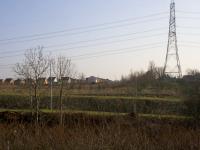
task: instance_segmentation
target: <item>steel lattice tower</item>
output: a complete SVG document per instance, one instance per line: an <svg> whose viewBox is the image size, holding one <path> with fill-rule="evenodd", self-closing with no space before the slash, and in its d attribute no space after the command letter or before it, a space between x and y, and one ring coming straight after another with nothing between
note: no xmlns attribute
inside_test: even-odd
<svg viewBox="0 0 200 150"><path fill-rule="evenodd" d="M175 4L174 0L172 0L170 6L170 13L169 30L168 41L166 57L165 61L164 70L164 74L167 75L174 77L182 77L182 73L180 63L178 52L177 42L176 29L176 21L175 8Z"/></svg>

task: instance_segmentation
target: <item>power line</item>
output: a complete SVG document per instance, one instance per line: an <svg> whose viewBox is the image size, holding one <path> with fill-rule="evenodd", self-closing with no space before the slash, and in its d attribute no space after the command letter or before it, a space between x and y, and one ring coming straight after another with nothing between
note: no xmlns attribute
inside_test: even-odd
<svg viewBox="0 0 200 150"><path fill-rule="evenodd" d="M180 19L185 19L196 20L196 21L200 19L199 17L177 17Z"/></svg>
<svg viewBox="0 0 200 150"><path fill-rule="evenodd" d="M197 12L193 11L186 11L178 10L175 12L179 13L188 14L200 14L200 12L196 11Z"/></svg>
<svg viewBox="0 0 200 150"><path fill-rule="evenodd" d="M46 51L45 49L45 52L60 51L67 51L75 49L85 48L90 47L101 45L105 45L114 43L125 42L137 39L149 38L158 36L166 34L164 33L158 33L160 34L156 34L148 36L142 36L134 38L131 38L123 40L119 40L107 42L92 44L88 45L84 45L80 46L67 48L63 49L58 49L50 50ZM25 53L22 53L15 55L1 56L0 59L2 59L12 57L22 56ZM56 47L59 45L53 45L49 46L43 48L47 48L47 49L51 47ZM19 52L17 51L13 52L11 53L14 53ZM65 44L61 45L58 46L64 46ZM5 54L10 54L8 53L2 53ZM18 51L21 52L21 51L22 50Z"/></svg>
<svg viewBox="0 0 200 150"><path fill-rule="evenodd" d="M110 52L123 51L128 49L141 48L148 46L154 46L155 48L155 45L159 45L163 44L160 42L156 42L158 43L153 43L147 44L140 46L136 46L132 47L134 46L131 47L118 49L110 50L109 51L107 50L97 52L93 53L86 53L81 55L77 55L71 56L69 57L73 59L74 58L84 57L89 55L93 55L106 53Z"/></svg>
<svg viewBox="0 0 200 150"><path fill-rule="evenodd" d="M100 57L114 55L123 54L135 52L139 51L150 50L150 48L159 48L162 46L157 46L153 47L150 47L141 49L133 50L119 52L115 52L107 54L94 55L81 58L78 58L72 59L72 61L83 60ZM13 68L15 64L8 64L6 65L0 65L0 67L6 67L13 66ZM0 68L0 69L4 69L5 68ZM122 48L121 50L123 50Z"/></svg>
<svg viewBox="0 0 200 150"><path fill-rule="evenodd" d="M76 59L71 59L75 61L76 60L83 60L87 59L100 57L112 55L122 54L135 52L140 51L149 50L153 48L159 48L162 46L152 46L154 47L142 48L138 48L135 50L127 51L123 51L126 50L136 48L134 47L124 48L115 50L107 51L103 51L108 53L110 54L102 54L101 52L95 53L85 54L72 56L69 58L74 58ZM184 45L179 45L182 47L193 47L200 48L200 46ZM6 65L0 65L0 67L4 67L16 65L14 64L8 64ZM159 45L159 43L158 43L154 45ZM119 52L113 52L115 51L121 51ZM78 57L83 57L84 58L77 58ZM84 57L82 56L86 56L87 57ZM90 55L92 56L87 56L89 55ZM112 52L114 53L109 53ZM153 45L152 43L151 45ZM101 55L98 55L99 54Z"/></svg>
<svg viewBox="0 0 200 150"><path fill-rule="evenodd" d="M127 34L123 34L111 36L103 37L90 40L85 40L76 42L72 42L64 44L63 43L62 46L66 45L72 45L77 44L90 42L102 40L105 40L113 38L118 38L126 36L134 35L138 34L147 33L154 31L159 31L163 29L166 29L164 28L160 28L156 29L151 29L143 31L135 32ZM48 46L45 48L54 47L61 46L61 45L50 45L52 46Z"/></svg>
<svg viewBox="0 0 200 150"><path fill-rule="evenodd" d="M84 56L100 54L111 52L122 51L124 50L137 48L138 49L143 49L145 46L145 50L147 46L154 46L155 48L155 45L161 45L162 43L163 42L159 42L155 43L152 43L140 45L130 47L117 49L110 50L106 50L93 53L90 53L79 55L70 56L68 57L73 59L74 58L84 57ZM6 65L0 65L2 67L3 66L16 65L14 64L10 64Z"/></svg>
<svg viewBox="0 0 200 150"><path fill-rule="evenodd" d="M191 36L200 36L200 33L181 33L182 35Z"/></svg>
<svg viewBox="0 0 200 150"><path fill-rule="evenodd" d="M87 40L83 40L74 42L70 42L62 44L58 44L54 45L45 46L46 49L51 48L70 45L76 45L82 43L92 42L96 41L105 40L109 39L114 38L126 37L127 36L140 34L147 33L154 31L159 31L163 29L166 29L164 28L160 28L156 29L150 29L142 31L135 32L126 34L115 35L111 36L107 36L94 39ZM0 52L0 54L6 54L8 53L19 52L27 50L28 49L21 49L17 50L6 50L6 52Z"/></svg>
<svg viewBox="0 0 200 150"><path fill-rule="evenodd" d="M25 40L11 41L9 41L5 42L7 41L0 42L1 46L3 44L18 43L22 43L31 41L40 40L46 39L50 39L58 37L61 37L69 35L74 35L86 33L91 32L102 30L112 29L116 28L120 28L126 26L134 25L135 24L146 23L154 21L159 21L163 19L168 19L165 17L160 17L162 18L158 18L144 21L137 22L131 23L120 25L113 26L107 27L96 29L89 30L78 32L71 33L67 33L60 35L55 35L38 38L34 38Z"/></svg>
<svg viewBox="0 0 200 150"><path fill-rule="evenodd" d="M101 55L103 54L98 55L94 55L92 56L86 57L79 59L71 59L75 61L76 60L83 60L92 58L96 58L99 57L97 58L105 56L114 55L122 54L135 52L139 51L150 50L152 48L159 48L162 46L157 46L153 47L150 47L141 49L133 50L129 51L131 50L127 51L113 53L105 54Z"/></svg>
<svg viewBox="0 0 200 150"><path fill-rule="evenodd" d="M102 24L91 25L87 26L79 27L68 29L61 30L57 31L42 33L35 34L22 36L8 38L6 39L0 39L0 43L1 42L9 41L19 39L24 39L28 38L41 36L55 34L66 32L70 32L72 31L85 29L99 27L107 25L117 24L120 23L138 20L140 20L144 18L146 18L158 16L165 14L167 14L167 12L161 12L153 14L140 17L138 17L126 19L116 21L101 23Z"/></svg>
<svg viewBox="0 0 200 150"><path fill-rule="evenodd" d="M200 48L200 44L199 46L197 45L184 44L180 44L181 47L195 47Z"/></svg>
<svg viewBox="0 0 200 150"><path fill-rule="evenodd" d="M195 26L197 27L191 26L177 26L177 28L184 29L200 29L200 27Z"/></svg>
<svg viewBox="0 0 200 150"><path fill-rule="evenodd" d="M125 42L135 39L138 39L136 38L131 38L133 39L124 40L116 41L101 43L88 45L76 47L73 47L65 49L57 49L46 51L44 52L50 52L57 51L55 52L60 51L67 51L80 48L87 48L88 47L101 45L110 44L114 43ZM8 58L13 57L21 56L24 54L22 53L16 55L12 55L4 56L0 57L0 59ZM163 35L164 33L160 34L157 35ZM143 38L145 37L140 37Z"/></svg>
<svg viewBox="0 0 200 150"><path fill-rule="evenodd" d="M189 41L179 41L179 43L185 43L183 44L187 43L192 44L200 45L200 43L199 42Z"/></svg>
<svg viewBox="0 0 200 150"><path fill-rule="evenodd" d="M162 19L168 19L165 17L161 17L159 18L146 20L144 21L135 22L126 24L118 25L107 27L96 29L89 30L78 32L69 33L65 33L60 31L59 33L63 33L65 34L55 35L51 35L56 33L54 32L46 34L37 34L40 35L39 37L38 36L24 36L23 38L19 37L18 39L17 37L8 39L2 39L0 40L0 44L18 43L20 43L32 41L38 40L49 39L53 38L66 36L69 35L74 35L86 33L91 32L102 30L117 28L121 27L128 26L136 24L144 23L154 21L158 21ZM179 17L179 19L185 19L196 20L200 20L200 18L194 17ZM31 38L31 39L24 40L20 40L20 39L25 39L25 37L27 38ZM34 37L38 37L37 39L32 37Z"/></svg>
<svg viewBox="0 0 200 150"><path fill-rule="evenodd" d="M131 38L123 40L118 40L106 42L104 42L92 44L79 46L66 48L64 49L60 49L44 50L46 52L58 51L56 52L61 51L67 51L74 50L78 49L91 47L96 46L103 45L107 45L115 43L126 42L139 39L149 38L158 36L166 34L167 33L159 33L157 34L156 34L148 36L142 36L134 38ZM4 59L10 57L14 57L21 56L25 53L20 53L16 55L1 56L0 59ZM45 46L44 48L46 48Z"/></svg>

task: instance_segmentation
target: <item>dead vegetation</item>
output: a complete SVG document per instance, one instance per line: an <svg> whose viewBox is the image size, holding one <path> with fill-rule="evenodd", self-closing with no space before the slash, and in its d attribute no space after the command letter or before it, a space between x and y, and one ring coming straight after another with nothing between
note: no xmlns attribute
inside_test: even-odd
<svg viewBox="0 0 200 150"><path fill-rule="evenodd" d="M121 149L130 150L134 149L139 150L173 150L182 149L191 150L198 149L200 145L200 129L198 123L194 123L192 120L184 121L186 120L158 119L152 119L136 118L131 115L119 116L120 117L112 116L107 116L85 115L80 113L78 114L65 114L65 124L62 126L58 125L59 121L53 123L48 122L50 118L55 119L56 114L49 116L43 115L43 121L40 125L36 125L26 122L17 123L13 119L12 122L5 122L0 124L0 149L38 149L45 150L54 149L58 150L63 149L90 150L123 150ZM30 114L16 115L17 113L4 112L4 116L25 116ZM47 121L48 124L43 123ZM3 114L1 113L1 119Z"/></svg>

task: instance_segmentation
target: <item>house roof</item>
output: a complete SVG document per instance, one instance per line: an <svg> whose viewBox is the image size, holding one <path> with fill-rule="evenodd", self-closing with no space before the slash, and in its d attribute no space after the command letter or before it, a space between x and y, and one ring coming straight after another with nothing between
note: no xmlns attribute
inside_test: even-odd
<svg viewBox="0 0 200 150"><path fill-rule="evenodd" d="M14 80L11 78L7 78L3 81L8 82Z"/></svg>
<svg viewBox="0 0 200 150"><path fill-rule="evenodd" d="M90 77L85 78L88 79L92 79L90 78L94 79L98 79L98 78L94 76L90 76Z"/></svg>
<svg viewBox="0 0 200 150"><path fill-rule="evenodd" d="M37 80L41 81L45 81L47 79L42 77Z"/></svg>
<svg viewBox="0 0 200 150"><path fill-rule="evenodd" d="M62 80L69 80L71 78L69 77L61 77Z"/></svg>
<svg viewBox="0 0 200 150"><path fill-rule="evenodd" d="M91 77L87 77L86 80L91 79L95 79L104 81L108 82L112 82L112 80L106 79L101 78L93 76L89 76Z"/></svg>
<svg viewBox="0 0 200 150"><path fill-rule="evenodd" d="M14 81L23 81L23 79L17 79Z"/></svg>
<svg viewBox="0 0 200 150"><path fill-rule="evenodd" d="M48 80L52 80L56 79L56 77L48 77Z"/></svg>

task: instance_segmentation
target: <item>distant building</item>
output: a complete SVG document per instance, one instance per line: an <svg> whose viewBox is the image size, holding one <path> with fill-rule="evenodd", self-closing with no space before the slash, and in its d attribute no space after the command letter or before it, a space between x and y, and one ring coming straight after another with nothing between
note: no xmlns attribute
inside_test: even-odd
<svg viewBox="0 0 200 150"><path fill-rule="evenodd" d="M52 85L57 85L58 83L58 82L56 77L49 77L47 80L47 84L50 85L52 81Z"/></svg>
<svg viewBox="0 0 200 150"><path fill-rule="evenodd" d="M14 80L11 78L6 78L3 83L6 85L14 85Z"/></svg>
<svg viewBox="0 0 200 150"><path fill-rule="evenodd" d="M71 83L71 78L69 77L61 77L61 79L63 82L63 84L67 84Z"/></svg>
<svg viewBox="0 0 200 150"><path fill-rule="evenodd" d="M113 81L108 79L104 79L104 82L107 83L113 83Z"/></svg>
<svg viewBox="0 0 200 150"><path fill-rule="evenodd" d="M42 85L40 86L44 85L48 85L48 82L46 78L39 78L38 81L39 85Z"/></svg>
<svg viewBox="0 0 200 150"><path fill-rule="evenodd" d="M0 79L0 85L4 84L3 83L3 79Z"/></svg>
<svg viewBox="0 0 200 150"><path fill-rule="evenodd" d="M102 83L111 83L112 81L108 79L99 78L97 77L91 76L87 78L86 77L86 82L91 84Z"/></svg>
<svg viewBox="0 0 200 150"><path fill-rule="evenodd" d="M86 83L86 79L75 79L76 81L74 82L79 83Z"/></svg>
<svg viewBox="0 0 200 150"><path fill-rule="evenodd" d="M94 84L98 82L97 77L91 76L87 78L86 79L87 83Z"/></svg>
<svg viewBox="0 0 200 150"><path fill-rule="evenodd" d="M29 85L34 83L34 80L29 78L24 80L26 85Z"/></svg>
<svg viewBox="0 0 200 150"><path fill-rule="evenodd" d="M81 81L79 79L71 78L70 79L70 83L80 83Z"/></svg>
<svg viewBox="0 0 200 150"><path fill-rule="evenodd" d="M198 75L187 75L183 76L183 80L188 81L200 81L200 75L196 74Z"/></svg>
<svg viewBox="0 0 200 150"><path fill-rule="evenodd" d="M21 79L16 79L18 80L14 80L14 85L19 85L17 86L21 85L25 85L25 81Z"/></svg>

